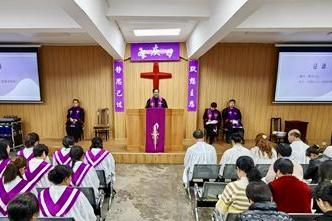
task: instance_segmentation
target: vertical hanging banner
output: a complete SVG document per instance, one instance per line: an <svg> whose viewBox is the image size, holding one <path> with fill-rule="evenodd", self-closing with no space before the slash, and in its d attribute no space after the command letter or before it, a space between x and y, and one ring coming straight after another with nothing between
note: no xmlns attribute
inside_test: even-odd
<svg viewBox="0 0 332 221"><path fill-rule="evenodd" d="M115 112L124 112L124 70L123 72L124 62L121 60L114 60L113 65L113 72L114 92L114 108Z"/></svg>
<svg viewBox="0 0 332 221"><path fill-rule="evenodd" d="M197 111L198 99L198 86L199 68L199 64L198 60L189 60L188 75L188 98L187 111L192 112L193 112Z"/></svg>

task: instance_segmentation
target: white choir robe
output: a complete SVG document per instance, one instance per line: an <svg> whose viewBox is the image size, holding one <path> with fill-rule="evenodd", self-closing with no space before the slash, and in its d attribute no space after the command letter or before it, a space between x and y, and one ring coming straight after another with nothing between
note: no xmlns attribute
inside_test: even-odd
<svg viewBox="0 0 332 221"><path fill-rule="evenodd" d="M327 147L326 148L323 153L325 155L332 158L332 145Z"/></svg>
<svg viewBox="0 0 332 221"><path fill-rule="evenodd" d="M57 151L59 151L63 154L61 155L66 155L70 153L71 148L67 148L63 147L59 150ZM58 163L54 158L52 161L53 166L57 166L58 164Z"/></svg>
<svg viewBox="0 0 332 221"><path fill-rule="evenodd" d="M33 153L33 147L27 148L25 147L23 150L23 154L26 159L27 159L27 156L31 156ZM46 156L45 162L46 161L47 163L51 163L51 161L49 157L50 156Z"/></svg>
<svg viewBox="0 0 332 221"><path fill-rule="evenodd" d="M51 182L48 179L48 173L49 172L45 173L41 179L37 182L35 187L38 188L46 188L51 186ZM29 161L29 168L32 172L44 161L43 159L33 158ZM51 167L50 171L52 169Z"/></svg>
<svg viewBox="0 0 332 221"><path fill-rule="evenodd" d="M88 200L82 192L81 192L76 200L76 201L73 206L69 211L64 217L73 217L75 220L80 221L95 221L97 218L94 213L93 207L91 205ZM50 195L52 199L53 202L57 202L60 197L61 197L67 186L60 185L56 185L52 184L50 188ZM44 217L41 211L40 210L39 214L40 217Z"/></svg>
<svg viewBox="0 0 332 221"><path fill-rule="evenodd" d="M235 144L232 148L228 149L224 152L220 161L221 166L220 169L220 175L223 175L225 164L236 164L237 159L241 156L248 156L252 158L252 156L250 150L244 147L240 144Z"/></svg>
<svg viewBox="0 0 332 221"><path fill-rule="evenodd" d="M296 161L300 164L308 164L310 159L306 156L306 149L310 147L302 141L300 140L297 141L293 141L290 145L292 150L292 153L290 157L291 160Z"/></svg>
<svg viewBox="0 0 332 221"><path fill-rule="evenodd" d="M92 187L94 191L96 199L97 202L99 198L99 192L98 190L100 183L98 176L94 168L92 166L91 169L88 171L81 184L79 187ZM73 171L75 172L79 166L79 165L83 163L82 161L77 161L74 166Z"/></svg>
<svg viewBox="0 0 332 221"><path fill-rule="evenodd" d="M115 182L115 161L111 153L109 151L109 154L95 167L95 170L103 170L105 171L106 181L108 183L112 182L111 181ZM98 154L102 149L98 148L92 148L91 150L94 155ZM83 161L87 164L89 164L85 157Z"/></svg>
<svg viewBox="0 0 332 221"><path fill-rule="evenodd" d="M210 145L205 142L201 142L199 141L187 149L184 160L184 162L183 183L186 185L188 181L188 180L187 174L189 169L189 180L193 179L192 178L193 171L195 163L196 164L217 164L217 155L214 146Z"/></svg>
<svg viewBox="0 0 332 221"><path fill-rule="evenodd" d="M256 146L250 149L250 151L256 166L256 164L270 164L274 163L277 159L277 153L273 147L272 151L272 155L270 159L266 152L264 152L264 153L260 151L259 147Z"/></svg>

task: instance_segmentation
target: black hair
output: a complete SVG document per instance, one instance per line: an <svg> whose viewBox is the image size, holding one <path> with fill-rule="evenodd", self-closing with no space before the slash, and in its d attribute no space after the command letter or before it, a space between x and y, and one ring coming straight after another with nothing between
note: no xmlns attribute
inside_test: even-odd
<svg viewBox="0 0 332 221"><path fill-rule="evenodd" d="M62 143L65 148L69 148L75 144L75 141L74 137L70 136L65 136L62 141Z"/></svg>
<svg viewBox="0 0 332 221"><path fill-rule="evenodd" d="M102 139L98 137L94 137L91 142L91 144L90 149L94 148L98 148L102 149L103 147L103 143Z"/></svg>
<svg viewBox="0 0 332 221"><path fill-rule="evenodd" d="M230 99L228 102L228 103L232 102L236 103L236 100L234 99Z"/></svg>
<svg viewBox="0 0 332 221"><path fill-rule="evenodd" d="M204 132L200 129L198 129L193 132L193 137L196 139L200 139L204 138Z"/></svg>
<svg viewBox="0 0 332 221"><path fill-rule="evenodd" d="M48 176L49 181L57 185L62 183L65 179L70 177L72 173L71 169L68 166L64 165L58 165L53 168L53 169L49 171Z"/></svg>
<svg viewBox="0 0 332 221"><path fill-rule="evenodd" d="M27 193L20 194L10 201L7 207L9 221L31 221L34 215L37 215L39 212L39 206L37 197L32 193L31 192L27 192Z"/></svg>
<svg viewBox="0 0 332 221"><path fill-rule="evenodd" d="M72 146L70 151L70 155L72 162L72 167L70 168L74 168L74 166L76 162L81 160L84 155L84 151L82 147L77 145L73 145L75 146Z"/></svg>
<svg viewBox="0 0 332 221"><path fill-rule="evenodd" d="M233 133L232 135L231 133L230 139L234 141L236 143L242 143L243 139L242 135L239 133Z"/></svg>
<svg viewBox="0 0 332 221"><path fill-rule="evenodd" d="M315 154L318 155L322 152L319 146L317 145L314 145L310 146L310 147L306 149L306 156L310 157L311 154Z"/></svg>
<svg viewBox="0 0 332 221"><path fill-rule="evenodd" d="M270 189L268 185L262 181L256 181L254 182L250 182L247 187L246 190L246 194L248 199L256 203L259 202L264 202L271 201L272 197L272 194Z"/></svg>
<svg viewBox="0 0 332 221"><path fill-rule="evenodd" d="M33 148L33 153L34 157L41 157L44 152L47 157L49 153L49 148L44 144L39 144Z"/></svg>
<svg viewBox="0 0 332 221"><path fill-rule="evenodd" d="M79 103L80 103L79 99L75 98L71 101L74 103L75 101Z"/></svg>
<svg viewBox="0 0 332 221"><path fill-rule="evenodd" d="M217 108L217 103L216 102L212 102L210 106L213 108Z"/></svg>
<svg viewBox="0 0 332 221"><path fill-rule="evenodd" d="M26 167L27 163L26 159L23 157L18 157L13 160L13 161L9 163L4 171L3 175L4 181L5 184L10 182L12 181L18 176L22 178L19 170L24 167Z"/></svg>
<svg viewBox="0 0 332 221"><path fill-rule="evenodd" d="M2 160L9 159L9 155L7 151L7 148L9 145L10 144L8 140L4 139L0 139L0 160Z"/></svg>
<svg viewBox="0 0 332 221"><path fill-rule="evenodd" d="M252 158L248 156L242 156L238 158L236 162L236 167L246 173L247 179L248 177L249 182L256 181L260 181L262 178L262 176L260 172L255 166L254 162Z"/></svg>
<svg viewBox="0 0 332 221"><path fill-rule="evenodd" d="M328 181L332 182L332 160L327 160L320 164L318 171L319 177L320 177L320 181Z"/></svg>
<svg viewBox="0 0 332 221"><path fill-rule="evenodd" d="M294 166L292 162L289 159L281 158L277 160L276 160L273 166L274 172L277 173L278 169L282 174L286 175L287 174L293 174Z"/></svg>
<svg viewBox="0 0 332 221"><path fill-rule="evenodd" d="M315 192L314 194L316 199L321 199L323 201L328 202L332 207L332 183L327 181L323 182L321 182L316 188L314 192Z"/></svg>
<svg viewBox="0 0 332 221"><path fill-rule="evenodd" d="M157 88L155 88L152 90L153 94L155 90L158 90L159 93L159 89Z"/></svg>
<svg viewBox="0 0 332 221"><path fill-rule="evenodd" d="M289 144L283 143L279 143L281 144L278 144L276 148L276 152L283 157L289 157L291 156L292 150Z"/></svg>
<svg viewBox="0 0 332 221"><path fill-rule="evenodd" d="M39 140L39 135L37 133L33 132L32 133L28 133L24 138L24 146L28 148L29 148L34 146L36 142L39 142L40 138Z"/></svg>

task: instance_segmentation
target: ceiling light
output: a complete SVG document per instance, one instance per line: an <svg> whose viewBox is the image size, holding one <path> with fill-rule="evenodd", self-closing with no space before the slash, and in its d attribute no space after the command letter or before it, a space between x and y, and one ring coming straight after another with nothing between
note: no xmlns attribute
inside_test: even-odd
<svg viewBox="0 0 332 221"><path fill-rule="evenodd" d="M134 35L137 36L178 36L180 33L181 29L177 28L173 28L175 29L140 29L134 30Z"/></svg>

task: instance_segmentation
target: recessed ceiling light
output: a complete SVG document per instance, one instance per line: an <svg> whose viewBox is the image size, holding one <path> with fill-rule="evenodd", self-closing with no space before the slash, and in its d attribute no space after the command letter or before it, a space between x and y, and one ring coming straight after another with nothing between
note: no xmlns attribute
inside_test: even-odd
<svg viewBox="0 0 332 221"><path fill-rule="evenodd" d="M181 29L177 28L173 29L140 29L134 30L134 35L137 36L178 36L180 33Z"/></svg>

